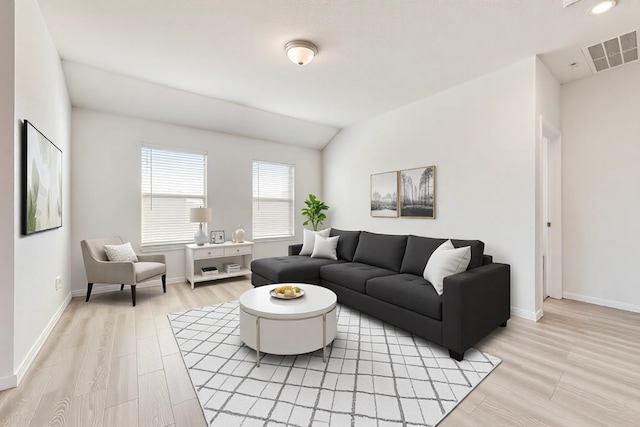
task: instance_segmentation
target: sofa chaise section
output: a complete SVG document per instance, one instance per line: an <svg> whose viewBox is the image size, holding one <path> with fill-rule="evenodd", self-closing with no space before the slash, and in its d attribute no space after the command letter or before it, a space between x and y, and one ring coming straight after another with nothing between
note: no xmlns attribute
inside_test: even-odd
<svg viewBox="0 0 640 427"><path fill-rule="evenodd" d="M251 264L252 274L252 285L257 286L274 283L281 283L294 282L314 284L320 284L319 271L321 266L343 263L341 260L336 261L323 258L312 258L308 256L293 255L285 257L265 258L253 261ZM297 250L297 254L300 251L301 245ZM293 252L292 247L289 252Z"/></svg>

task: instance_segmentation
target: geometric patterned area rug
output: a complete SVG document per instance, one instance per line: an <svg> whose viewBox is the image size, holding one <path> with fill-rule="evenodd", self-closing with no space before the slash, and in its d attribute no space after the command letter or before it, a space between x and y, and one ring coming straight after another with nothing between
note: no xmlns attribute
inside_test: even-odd
<svg viewBox="0 0 640 427"><path fill-rule="evenodd" d="M435 426L500 363L500 359L474 349L467 350L463 361L458 362L450 358L446 349L342 305L338 305L338 326L336 339L327 347L328 361L324 364L321 351L295 356L262 355L260 367L255 366L256 352L243 344L238 331L238 301L169 314L169 320L205 416L210 426L301 426Z"/></svg>

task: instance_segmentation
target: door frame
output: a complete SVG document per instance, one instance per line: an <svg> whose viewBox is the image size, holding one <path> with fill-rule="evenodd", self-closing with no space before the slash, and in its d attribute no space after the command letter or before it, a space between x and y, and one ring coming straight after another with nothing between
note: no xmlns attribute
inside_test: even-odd
<svg viewBox="0 0 640 427"><path fill-rule="evenodd" d="M545 298L545 294L552 298L561 299L563 295L562 280L562 137L561 132L541 116L540 120L541 166L541 183L542 211L540 228L541 232L540 239L543 258L542 262L541 283L542 290L540 294L543 302ZM550 228L547 223L551 224Z"/></svg>

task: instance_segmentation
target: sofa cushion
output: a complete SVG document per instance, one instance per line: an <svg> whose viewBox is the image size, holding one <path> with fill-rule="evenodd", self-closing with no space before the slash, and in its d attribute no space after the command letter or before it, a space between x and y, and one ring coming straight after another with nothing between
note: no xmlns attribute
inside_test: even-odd
<svg viewBox="0 0 640 427"><path fill-rule="evenodd" d="M353 261L379 267L385 269L399 272L404 254L407 240L407 235L392 235L371 233L365 231L361 232L357 248L354 256Z"/></svg>
<svg viewBox="0 0 640 427"><path fill-rule="evenodd" d="M330 236L340 236L338 243L337 249L337 253L338 259L342 259L349 262L353 261L353 259L358 243L361 231L348 231L332 228L330 232Z"/></svg>
<svg viewBox="0 0 640 427"><path fill-rule="evenodd" d="M464 246L459 248L455 248L450 240L448 240L435 250L428 261L424 271L423 277L432 284L438 294L442 296L443 290L443 282L444 278L453 275L466 271L471 257L471 251L469 246Z"/></svg>
<svg viewBox="0 0 640 427"><path fill-rule="evenodd" d="M441 239L415 236L413 235L409 235L407 241L406 250L403 259L400 271L401 273L405 273L422 276L426 265L429 258L436 249L446 241L446 239Z"/></svg>
<svg viewBox="0 0 640 427"><path fill-rule="evenodd" d="M366 284L366 293L370 296L426 316L438 320L442 320L442 296L438 295L431 284L422 277L410 274L397 274L394 275L370 279Z"/></svg>
<svg viewBox="0 0 640 427"><path fill-rule="evenodd" d="M484 249L484 243L479 240L467 240L451 239L455 249L466 246L470 246L471 250L471 259L468 266L467 270L469 269L478 267L482 265Z"/></svg>
<svg viewBox="0 0 640 427"><path fill-rule="evenodd" d="M380 268L370 265L354 262L349 263L344 263L322 266L320 269L320 280L327 281L339 285L364 294L365 292L365 285L368 280L377 277L386 276L395 274L395 272L386 269Z"/></svg>
<svg viewBox="0 0 640 427"><path fill-rule="evenodd" d="M339 236L331 237L324 237L320 235L316 235L315 238L313 253L311 254L311 258L325 258L333 260L337 260L336 248L340 237Z"/></svg>
<svg viewBox="0 0 640 427"><path fill-rule="evenodd" d="M303 229L303 245L300 251L299 255L303 255L310 256L313 252L316 234L324 237L328 237L331 229L327 229L316 231L305 229Z"/></svg>
<svg viewBox="0 0 640 427"><path fill-rule="evenodd" d="M422 276L428 260L431 255L440 245L444 243L447 239L432 238L409 235L407 241L406 249L402 263L400 273L407 273ZM478 267L482 264L484 248L484 243L479 240L461 240L451 239L455 248L466 246L471 246L471 260L467 269Z"/></svg>
<svg viewBox="0 0 640 427"><path fill-rule="evenodd" d="M296 255L292 256L258 259L251 262L251 271L276 283L293 282L306 282L319 283L319 271L320 267L328 264L341 263L344 261L336 261L324 258L312 258L305 256Z"/></svg>

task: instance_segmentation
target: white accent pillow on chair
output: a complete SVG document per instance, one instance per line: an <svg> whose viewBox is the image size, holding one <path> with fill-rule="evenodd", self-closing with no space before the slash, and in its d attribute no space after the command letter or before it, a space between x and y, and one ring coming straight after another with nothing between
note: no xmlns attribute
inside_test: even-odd
<svg viewBox="0 0 640 427"><path fill-rule="evenodd" d="M104 245L104 249L106 254L109 261L121 262L125 262L129 261L134 262L138 262L138 258L133 249L130 242L119 245Z"/></svg>
<svg viewBox="0 0 640 427"><path fill-rule="evenodd" d="M316 234L323 237L329 237L330 228L318 231L314 231L306 229L303 229L303 245L299 255L304 255L308 256L312 255L314 248Z"/></svg>
<svg viewBox="0 0 640 427"><path fill-rule="evenodd" d="M429 259L424 270L423 277L431 283L438 294L442 296L443 290L443 281L445 277L466 271L471 259L471 250L470 246L455 248L449 239L435 250Z"/></svg>

